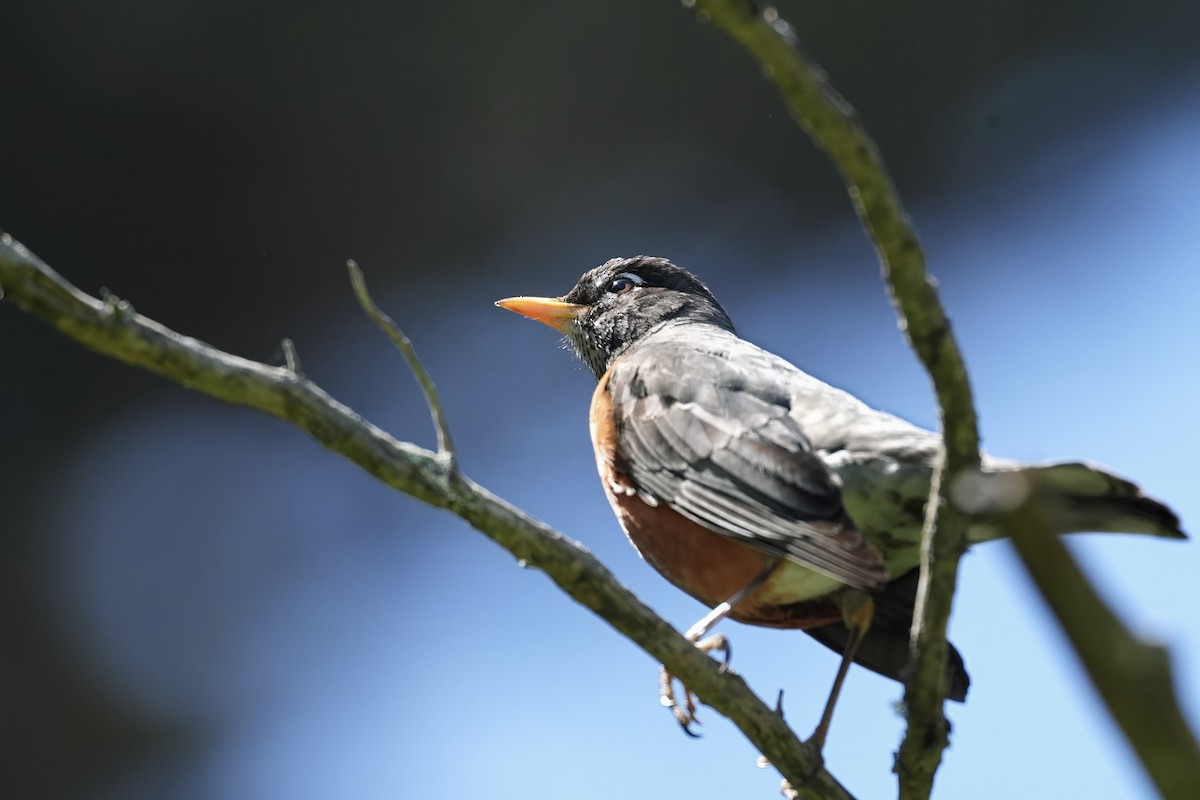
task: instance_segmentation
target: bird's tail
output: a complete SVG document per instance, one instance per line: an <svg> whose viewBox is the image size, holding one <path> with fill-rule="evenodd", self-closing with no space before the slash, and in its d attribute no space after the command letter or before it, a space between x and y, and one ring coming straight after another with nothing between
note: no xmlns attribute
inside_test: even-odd
<svg viewBox="0 0 1200 800"><path fill-rule="evenodd" d="M976 474L973 480L962 480L953 488L958 503L968 510L977 507L984 516L970 527L973 542L998 537L1006 533L1002 524L991 525L984 508L1013 508L1032 493L1039 510L1045 514L1053 529L1061 533L1084 532L1123 532L1186 540L1177 515L1164 504L1145 495L1137 485L1095 465L1079 462L1063 462L1029 465L989 458L983 475ZM912 570L873 595L875 602L875 617L856 655L855 662L882 675L903 682L909 665L909 636L919 571ZM970 683L961 657L952 644L948 650L946 673L949 700L963 701ZM841 621L805 630L808 635L837 652L843 652L850 633ZM1009 476L1014 480L993 480L990 475Z"/></svg>
<svg viewBox="0 0 1200 800"><path fill-rule="evenodd" d="M1123 532L1186 540L1177 515L1166 505L1145 495L1139 486L1096 465L1083 462L1056 462L1033 465L1019 465L1003 462L985 465L988 472L1009 473L1023 477L1043 513L1047 515L1054 529L1062 533L1085 532Z"/></svg>

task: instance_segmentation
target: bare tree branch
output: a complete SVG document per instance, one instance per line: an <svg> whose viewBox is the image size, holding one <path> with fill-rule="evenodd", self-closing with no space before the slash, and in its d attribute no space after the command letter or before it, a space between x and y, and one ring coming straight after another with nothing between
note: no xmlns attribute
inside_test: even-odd
<svg viewBox="0 0 1200 800"><path fill-rule="evenodd" d="M395 341L420 382L438 433L438 454L392 438L332 398L301 374L295 351L286 344L287 368L272 367L224 353L136 314L128 303L107 295L101 301L77 290L8 236L0 236L0 295L93 349L232 403L253 408L292 423L392 487L458 515L511 552L521 563L539 568L576 601L593 611L678 676L706 703L731 719L786 778L789 797L850 797L776 713L760 701L738 676L727 674L633 596L581 546L511 506L459 473L447 423L433 384L403 332L371 301L356 265L350 264L352 283L365 312ZM949 323L926 270L920 245L873 142L859 124L851 107L826 83L820 70L797 53L791 29L772 8L761 12L750 0L683 0L705 20L715 22L749 50L781 92L791 115L830 157L846 181L854 207L876 248L903 331L934 382L942 423L946 457L933 482L922 546L921 587L913 628L915 666L904 695L909 724L897 761L901 797L928 798L949 735L942 710L946 627L955 588L958 558L965 546L966 516L947 499L954 476L979 467L978 431L969 379ZM1166 648L1136 640L1102 601L1060 541L1049 533L1038 509L1027 503L1011 516L1012 535L1027 569L1055 614L1100 693L1165 798L1190 798L1200 781L1200 747L1177 706Z"/></svg>
<svg viewBox="0 0 1200 800"><path fill-rule="evenodd" d="M946 498L954 477L976 469L979 463L977 421L965 366L934 285L926 273L918 242L872 142L858 124L853 111L825 82L821 71L796 52L790 27L770 8L760 14L754 3L741 0L683 0L730 33L752 53L783 94L792 116L833 160L848 185L854 205L878 251L900 321L913 348L931 376L938 397L946 454L944 468L936 472L922 545L922 580L913 627L917 664L904 694L909 724L897 763L901 797L927 798L949 732L940 708L944 690L939 684L945 653L945 627L955 586L958 558L965 546L966 516ZM1032 502L1025 502L1007 521L1023 564L1066 633L1101 696L1165 798L1191 798L1200 784L1200 748L1177 702L1167 650L1136 639L1105 604Z"/></svg>
<svg viewBox="0 0 1200 800"><path fill-rule="evenodd" d="M417 379L429 408L437 435L438 453L446 460L449 473L453 476L457 471L457 457L452 441L447 420L434 383L419 358L410 340L390 317L379 309L368 292L361 269L355 261L349 259L347 266L352 286L358 300L365 313L392 341L400 351L410 370Z"/></svg>
<svg viewBox="0 0 1200 800"><path fill-rule="evenodd" d="M1025 499L1009 518L1009 531L1028 573L1064 631L1096 689L1164 798L1179 800L1194 798L1200 785L1200 747L1179 706L1167 647L1136 638L1100 597L1032 498L1032 493L1026 492ZM991 480L1011 480L1014 476L984 476Z"/></svg>
<svg viewBox="0 0 1200 800"><path fill-rule="evenodd" d="M410 443L397 441L288 367L274 367L235 356L175 332L135 312L129 304L112 296L103 301L78 290L8 235L0 233L0 295L89 348L230 403L251 408L289 422L388 485L433 506L450 510L513 554L520 563L542 570L571 598L595 613L679 677L708 705L729 718L788 781L812 798L851 798L772 708L762 702L739 676L724 671L625 588L585 548L487 491L465 476L452 473L448 460Z"/></svg>
<svg viewBox="0 0 1200 800"><path fill-rule="evenodd" d="M795 47L793 31L772 7L761 12L752 0L683 0L742 44L755 58L783 96L791 116L830 157L846 183L856 211L876 247L893 302L909 342L931 376L939 404L945 449L945 461L934 477L922 544L921 579L914 625L914 668L904 694L909 723L896 765L902 797L928 798L949 732L942 708L945 695L946 628L956 585L958 559L966 545L967 517L946 501L951 477L978 467L980 460L976 415L966 369L933 282L927 275L918 239L873 141L860 125L853 109L827 84L820 69L805 59Z"/></svg>

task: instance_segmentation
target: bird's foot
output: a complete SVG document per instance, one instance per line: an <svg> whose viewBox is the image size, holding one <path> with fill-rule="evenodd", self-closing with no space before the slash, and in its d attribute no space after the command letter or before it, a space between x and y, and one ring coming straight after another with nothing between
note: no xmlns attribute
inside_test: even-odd
<svg viewBox="0 0 1200 800"><path fill-rule="evenodd" d="M692 730L692 726L701 724L696 715L696 705L695 696L688 687L680 682L683 693L683 704L677 698L674 685L676 679L664 666L660 665L659 674L660 703L671 710L673 715L685 734L698 739L699 734Z"/></svg>
<svg viewBox="0 0 1200 800"><path fill-rule="evenodd" d="M674 717L686 734L693 737L700 736L692 730L692 726L701 724L696 715L697 706L695 695L687 686L680 682L683 695L682 705L677 698L674 686L676 679L665 667L660 665L659 674L660 703L671 710ZM732 652L728 638L722 634L717 634L695 643L696 647L704 653L720 652L722 656L719 660L719 670L724 673L732 672L729 666ZM695 639L689 632L688 639Z"/></svg>
<svg viewBox="0 0 1200 800"><path fill-rule="evenodd" d="M702 652L710 654L715 651L721 653L720 664L720 668L722 672L732 672L729 666L732 654L731 644L728 638L723 634L719 633L695 643L697 648Z"/></svg>
<svg viewBox="0 0 1200 800"><path fill-rule="evenodd" d="M823 757L823 749L828 731L828 723L823 720L804 743L807 746L811 749L813 753L819 757Z"/></svg>

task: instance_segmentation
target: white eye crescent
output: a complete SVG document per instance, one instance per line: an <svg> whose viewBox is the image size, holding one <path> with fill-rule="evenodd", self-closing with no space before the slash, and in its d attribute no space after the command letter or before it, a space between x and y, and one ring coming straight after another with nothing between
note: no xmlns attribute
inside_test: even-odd
<svg viewBox="0 0 1200 800"><path fill-rule="evenodd" d="M608 291L617 294L623 293L643 284L645 280L640 276L633 273L625 272L617 275L609 284Z"/></svg>

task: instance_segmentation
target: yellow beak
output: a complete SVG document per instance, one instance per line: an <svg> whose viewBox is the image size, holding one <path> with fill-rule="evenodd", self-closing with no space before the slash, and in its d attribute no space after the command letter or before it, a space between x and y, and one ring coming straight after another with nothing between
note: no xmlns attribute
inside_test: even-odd
<svg viewBox="0 0 1200 800"><path fill-rule="evenodd" d="M517 296L496 301L495 305L549 326L565 334L568 328L575 323L586 309L585 305L568 303L559 299L539 297Z"/></svg>

